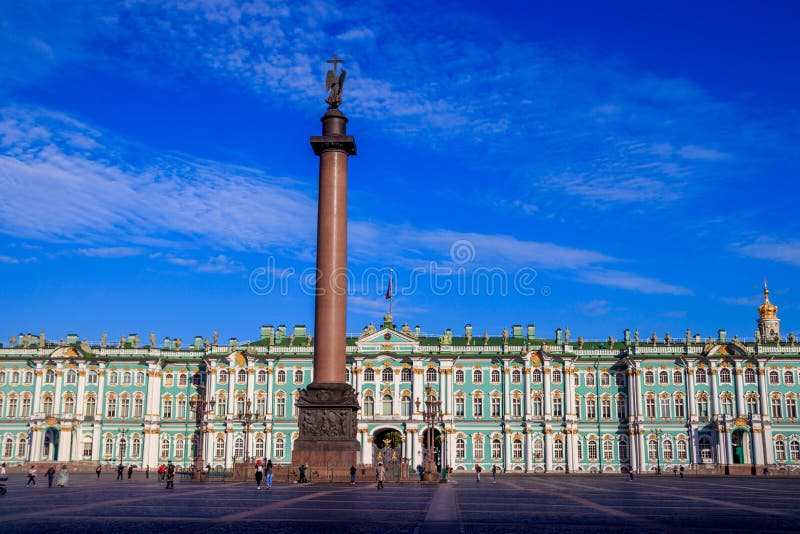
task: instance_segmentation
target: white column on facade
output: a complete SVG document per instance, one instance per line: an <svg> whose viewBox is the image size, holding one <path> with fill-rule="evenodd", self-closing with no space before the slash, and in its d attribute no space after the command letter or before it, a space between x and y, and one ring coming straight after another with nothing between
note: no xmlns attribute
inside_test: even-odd
<svg viewBox="0 0 800 534"><path fill-rule="evenodd" d="M765 447L766 452L765 463L771 465L775 464L774 443L772 429L771 425L767 425L763 430L763 436Z"/></svg>
<svg viewBox="0 0 800 534"><path fill-rule="evenodd" d="M752 434L751 447L753 447L754 456L756 465L764 465L765 461L764 454L764 450L763 435L764 437L763 429L759 428L754 428Z"/></svg>
<svg viewBox="0 0 800 534"><path fill-rule="evenodd" d="M504 419L508 419L510 416L510 370L509 366L510 362L509 360L504 360L503 363L502 375L503 385L503 415Z"/></svg>
<svg viewBox="0 0 800 534"><path fill-rule="evenodd" d="M60 430L59 444L57 461L61 463L70 461L72 449L73 434L71 424L64 424L66 425L61 425Z"/></svg>
<svg viewBox="0 0 800 534"><path fill-rule="evenodd" d="M397 369L393 369L392 378L392 388L393 393L392 402L392 416L396 416L399 417L400 411L400 374L401 372L399 368L395 368Z"/></svg>
<svg viewBox="0 0 800 534"><path fill-rule="evenodd" d="M267 389L266 408L266 412L267 420L271 420L273 412L274 392L274 388L275 370L273 362L268 362L267 375Z"/></svg>
<svg viewBox="0 0 800 534"><path fill-rule="evenodd" d="M101 425L99 421L95 421L92 427L92 456L91 458L93 462L99 462L101 458L103 444L102 439L101 429Z"/></svg>
<svg viewBox="0 0 800 534"><path fill-rule="evenodd" d="M61 414L62 404L61 399L63 387L63 381L64 375L62 362L58 362L56 365L55 378L55 391L53 401L53 416L58 416ZM61 445L59 445L59 449L61 449ZM61 454L59 450L59 457Z"/></svg>
<svg viewBox="0 0 800 534"><path fill-rule="evenodd" d="M36 368L34 372L34 391L32 405L32 413L36 414L41 411L41 395L42 383L44 379L42 365L41 363L37 363Z"/></svg>
<svg viewBox="0 0 800 534"><path fill-rule="evenodd" d="M523 378L524 382L523 415L525 420L529 420L531 416L531 379L530 375L531 371L530 361L527 357L524 363Z"/></svg>
<svg viewBox="0 0 800 534"><path fill-rule="evenodd" d="M717 369L716 362L711 362L709 370L708 376L710 387L710 400L711 414L713 418L719 415L717 391Z"/></svg>
<svg viewBox="0 0 800 534"><path fill-rule="evenodd" d="M745 413L744 400L743 368L741 366L737 366L734 371L735 372L736 392L736 406L737 412L735 413L739 416L744 416Z"/></svg>
<svg viewBox="0 0 800 534"><path fill-rule="evenodd" d="M552 415L551 383L551 369L549 366L549 362L545 361L543 368L543 378L544 400L544 416L546 420L550 419Z"/></svg>
<svg viewBox="0 0 800 534"><path fill-rule="evenodd" d="M227 427L225 436L226 446L225 456L224 460L224 464L225 468L230 468L233 464L233 452L234 433L232 427ZM289 446L287 443L287 448Z"/></svg>
<svg viewBox="0 0 800 534"><path fill-rule="evenodd" d="M84 430L84 426L82 423L78 423L74 431L73 441L72 446L72 452L70 456L71 461L80 461L82 458L82 454Z"/></svg>
<svg viewBox="0 0 800 534"><path fill-rule="evenodd" d="M265 453L270 460L273 456L272 445L272 428L265 428Z"/></svg>
<svg viewBox="0 0 800 534"><path fill-rule="evenodd" d="M362 381L362 369L359 365L359 361L355 361L353 365L351 371L351 375L354 388L360 403L362 399L361 393Z"/></svg>
<svg viewBox="0 0 800 534"><path fill-rule="evenodd" d="M686 377L685 379L687 384L687 408L689 417L692 421L696 420L697 414L695 392L695 377L694 373L693 362L687 362Z"/></svg>
<svg viewBox="0 0 800 534"><path fill-rule="evenodd" d="M77 371L78 378L77 389L77 393L75 401L75 408L74 413L76 417L79 415L85 416L92 416L95 414L84 414L85 402L85 398L86 372L85 363L81 362Z"/></svg>
<svg viewBox="0 0 800 534"><path fill-rule="evenodd" d="M525 432L525 440L524 444L525 448L525 471L529 473L532 469L533 464L532 460L533 456L532 441L532 433L530 429L526 427ZM526 371L530 371L527 368Z"/></svg>
<svg viewBox="0 0 800 534"><path fill-rule="evenodd" d="M100 363L97 370L98 378L98 386L95 413L95 424L100 424L103 420L105 412L104 413L105 401L105 391L104 393L106 378L105 374L106 370L106 363Z"/></svg>
<svg viewBox="0 0 800 534"><path fill-rule="evenodd" d="M576 416L575 395L574 379L576 370L573 366L572 362L565 362L563 373L565 401L564 412L566 419L569 421L575 420Z"/></svg>
<svg viewBox="0 0 800 534"><path fill-rule="evenodd" d="M504 439L504 450L503 465L504 471L510 470L511 466L511 443L512 439L511 430L508 428L506 428L503 435Z"/></svg>
<svg viewBox="0 0 800 534"><path fill-rule="evenodd" d="M228 374L228 396L227 413L229 419L235 413L236 406L235 387L236 370L233 363L230 363L227 368ZM291 379L291 375L289 378Z"/></svg>
<svg viewBox="0 0 800 534"><path fill-rule="evenodd" d="M412 400L412 404L414 404L414 408L416 411L416 400L420 400L420 410L424 410L425 394L423 384L423 375L424 371L421 366L421 362L415 361L413 365L413 385L412 392L413 396ZM421 415L421 412L415 412L416 415Z"/></svg>
<svg viewBox="0 0 800 534"><path fill-rule="evenodd" d="M758 377L759 396L760 404L760 412L762 420L765 420L769 418L769 392L767 387L766 374L766 370L763 362L759 362Z"/></svg>
<svg viewBox="0 0 800 534"><path fill-rule="evenodd" d="M547 428L544 432L545 432L544 446L545 450L544 452L545 456L545 472L551 472L553 468L553 438L551 429Z"/></svg>
<svg viewBox="0 0 800 534"><path fill-rule="evenodd" d="M41 460L41 456L43 436L43 432L41 426L40 427L32 428L30 434L30 439L28 455L28 460L32 462Z"/></svg>

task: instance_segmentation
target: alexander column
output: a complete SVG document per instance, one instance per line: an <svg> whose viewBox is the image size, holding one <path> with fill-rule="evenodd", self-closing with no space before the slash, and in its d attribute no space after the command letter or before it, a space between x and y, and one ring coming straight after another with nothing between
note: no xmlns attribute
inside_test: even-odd
<svg viewBox="0 0 800 534"><path fill-rule="evenodd" d="M347 229L347 200L348 156L356 154L354 137L346 135L347 118L338 108L342 100L342 89L347 71L337 72L338 63L344 63L334 55L326 80L328 110L322 118L322 135L310 138L314 153L320 158L317 236L317 272L315 309L314 380L307 388L301 391L297 404L299 411L299 438L294 442L292 460L294 465L306 464L311 467L333 467L348 468L356 463L359 444L356 438L357 423L356 416L359 406L354 389L345 382L346 351Z"/></svg>

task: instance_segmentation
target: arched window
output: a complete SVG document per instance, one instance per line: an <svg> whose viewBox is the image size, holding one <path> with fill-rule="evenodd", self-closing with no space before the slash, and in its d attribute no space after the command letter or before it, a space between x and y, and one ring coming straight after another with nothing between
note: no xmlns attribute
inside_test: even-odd
<svg viewBox="0 0 800 534"><path fill-rule="evenodd" d="M779 440L775 442L775 457L777 461L786 461L786 452L785 441Z"/></svg>
<svg viewBox="0 0 800 534"><path fill-rule="evenodd" d="M601 403L601 415L603 419L611 419L611 399L607 396L602 398Z"/></svg>
<svg viewBox="0 0 800 534"><path fill-rule="evenodd" d="M77 381L77 373L73 370L69 370L66 374L65 379L65 383L68 384L75 384Z"/></svg>
<svg viewBox="0 0 800 534"><path fill-rule="evenodd" d="M364 371L364 381L370 382L374 381L375 377L373 368L369 367L366 367Z"/></svg>
<svg viewBox="0 0 800 534"><path fill-rule="evenodd" d="M532 398L532 413L533 417L542 417L543 411L543 407L542 396L537 395Z"/></svg>
<svg viewBox="0 0 800 534"><path fill-rule="evenodd" d="M3 449L3 457L6 458L11 458L13 451L13 442L12 438L8 437L7 437L4 442Z"/></svg>
<svg viewBox="0 0 800 534"><path fill-rule="evenodd" d="M42 402L43 410L46 417L52 415L53 403L53 398L49 395L44 395Z"/></svg>
<svg viewBox="0 0 800 534"><path fill-rule="evenodd" d="M277 372L276 377L276 381L278 384L282 384L286 382L286 374L285 370L281 369L280 368Z"/></svg>
<svg viewBox="0 0 800 534"><path fill-rule="evenodd" d="M756 373L754 369L752 368L746 368L744 372L744 382L748 384L752 384L756 383Z"/></svg>
<svg viewBox="0 0 800 534"><path fill-rule="evenodd" d="M712 457L711 444L710 439L706 436L702 436L699 440L699 446L700 458L705 461L710 461Z"/></svg>
<svg viewBox="0 0 800 534"><path fill-rule="evenodd" d="M681 385L683 381L683 375L682 371L678 370L674 370L676 371L673 371L673 384L676 385Z"/></svg>
<svg viewBox="0 0 800 534"><path fill-rule="evenodd" d="M720 369L719 376L719 380L721 384L730 384L731 382L731 373L729 369L725 367L724 367Z"/></svg>
<svg viewBox="0 0 800 534"><path fill-rule="evenodd" d="M304 378L304 374L302 370L299 369L294 371L294 383L298 384L303 382Z"/></svg>
<svg viewBox="0 0 800 534"><path fill-rule="evenodd" d="M31 414L31 399L26 392L25 395L22 399L21 414L21 418L28 418Z"/></svg>
<svg viewBox="0 0 800 534"><path fill-rule="evenodd" d="M247 374L245 369L239 369L237 372L237 383L242 384L246 382L247 378Z"/></svg>
<svg viewBox="0 0 800 534"><path fill-rule="evenodd" d="M628 458L628 445L627 441L623 439L618 442L618 454L621 461L626 461Z"/></svg>
<svg viewBox="0 0 800 534"><path fill-rule="evenodd" d="M403 382L411 382L412 380L412 372L410 368L406 367L401 370L401 375L400 375L402 383ZM463 372L462 375L463 377Z"/></svg>
<svg viewBox="0 0 800 534"><path fill-rule="evenodd" d="M382 369L381 376L381 380L384 382L389 382L393 381L393 371L391 367L385 367Z"/></svg>
<svg viewBox="0 0 800 534"><path fill-rule="evenodd" d="M523 452L522 441L521 439L514 439L512 443L512 459L515 461L521 461Z"/></svg>
<svg viewBox="0 0 800 534"><path fill-rule="evenodd" d="M429 382L436 382L438 379L438 374L436 369L434 368L428 368L426 371L426 381Z"/></svg>
<svg viewBox="0 0 800 534"><path fill-rule="evenodd" d="M479 418L483 417L483 399L479 394L473 398L473 418Z"/></svg>
<svg viewBox="0 0 800 534"><path fill-rule="evenodd" d="M178 386L182 388L186 387L188 383L188 376L186 373L182 373L180 374L179 375L178 382Z"/></svg>
<svg viewBox="0 0 800 534"><path fill-rule="evenodd" d="M362 407L363 415L366 417L374 417L374 399L372 395L366 395L364 398Z"/></svg>
<svg viewBox="0 0 800 534"><path fill-rule="evenodd" d="M773 418L778 419L782 418L782 405L780 396L776 393L771 400L771 414Z"/></svg>
<svg viewBox="0 0 800 534"><path fill-rule="evenodd" d="M254 454L256 458L263 458L265 455L265 440L261 437L257 437L255 440L255 447Z"/></svg>
<svg viewBox="0 0 800 534"><path fill-rule="evenodd" d="M482 371L479 369L474 369L473 372L473 382L474 384L478 384L482 383Z"/></svg>
<svg viewBox="0 0 800 534"><path fill-rule="evenodd" d="M651 386L654 385L655 378L654 373L654 372L650 370L646 370L644 374L644 381L645 385Z"/></svg>
<svg viewBox="0 0 800 534"><path fill-rule="evenodd" d="M64 407L63 412L66 414L74 414L74 407L75 401L73 395L67 395L64 399Z"/></svg>
<svg viewBox="0 0 800 534"><path fill-rule="evenodd" d="M591 372L587 372L585 375L585 383L587 387L594 387L595 385L595 375Z"/></svg>
<svg viewBox="0 0 800 534"><path fill-rule="evenodd" d="M512 417L518 418L522 416L522 404L521 399L518 395L511 398L511 402L512 406Z"/></svg>
<svg viewBox="0 0 800 534"><path fill-rule="evenodd" d="M113 439L110 437L106 437L105 441L104 450L104 456L107 457L111 457L113 454Z"/></svg>
<svg viewBox="0 0 800 534"><path fill-rule="evenodd" d="M494 417L500 417L501 413L501 400L499 396L494 396L490 398L491 416Z"/></svg>
<svg viewBox="0 0 800 534"><path fill-rule="evenodd" d="M603 461L609 462L613 460L613 443L609 440L605 440L602 442L603 452Z"/></svg>
<svg viewBox="0 0 800 534"><path fill-rule="evenodd" d="M492 439L491 446L491 454L493 460L498 461L501 459L502 451L502 444L500 439Z"/></svg>
<svg viewBox="0 0 800 534"><path fill-rule="evenodd" d="M667 371L663 370L659 372L659 384L664 385L668 384L669 382L669 374Z"/></svg>
<svg viewBox="0 0 800 534"><path fill-rule="evenodd" d="M19 458L25 458L27 455L27 439L24 437L20 437L18 441L17 456Z"/></svg>
<svg viewBox="0 0 800 534"><path fill-rule="evenodd" d="M706 384L707 382L707 374L705 369L703 368L698 368L695 373L695 382L698 384Z"/></svg>
<svg viewBox="0 0 800 534"><path fill-rule="evenodd" d="M223 394L219 394L217 401L217 417L225 417L227 413L227 397Z"/></svg>
<svg viewBox="0 0 800 534"><path fill-rule="evenodd" d="M668 440L663 442L662 447L663 455L663 459L668 462L671 462L673 459L673 445L671 441Z"/></svg>
<svg viewBox="0 0 800 534"><path fill-rule="evenodd" d="M162 399L162 418L167 419L172 418L173 399L168 396Z"/></svg>
<svg viewBox="0 0 800 534"><path fill-rule="evenodd" d="M48 384L53 384L55 381L55 373L53 370L49 369L45 371L45 383Z"/></svg>
<svg viewBox="0 0 800 534"><path fill-rule="evenodd" d="M267 377L267 371L264 369L259 369L256 376L257 383L262 384L266 383Z"/></svg>
<svg viewBox="0 0 800 534"><path fill-rule="evenodd" d="M600 376L600 383L601 387L606 387L610 386L610 377L609 373L605 372L602 372Z"/></svg>
<svg viewBox="0 0 800 534"><path fill-rule="evenodd" d="M219 371L218 376L218 383L221 384L227 384L228 380L228 371L223 369Z"/></svg>
<svg viewBox="0 0 800 534"><path fill-rule="evenodd" d="M123 379L122 381L123 385L130 385L132 382L132 373L128 371L127 371L123 373Z"/></svg>
<svg viewBox="0 0 800 534"><path fill-rule="evenodd" d="M391 395L386 394L382 398L382 415L387 416L392 415L392 407L393 399Z"/></svg>
<svg viewBox="0 0 800 534"><path fill-rule="evenodd" d="M215 458L220 459L224 457L225 453L225 440L223 436L217 436L215 443Z"/></svg>
<svg viewBox="0 0 800 534"><path fill-rule="evenodd" d="M466 451L465 442L463 438L458 438L456 441L456 459L463 461L466 455Z"/></svg>
<svg viewBox="0 0 800 534"><path fill-rule="evenodd" d="M237 436L234 441L234 458L244 458L244 440L241 436Z"/></svg>
<svg viewBox="0 0 800 534"><path fill-rule="evenodd" d="M465 375L463 369L458 368L460 369L456 369L454 373L454 377L455 383L459 384L463 384L465 380Z"/></svg>
<svg viewBox="0 0 800 534"><path fill-rule="evenodd" d="M646 417L651 418L651 419L656 417L655 410L655 398L653 394L649 394L646 398L645 407Z"/></svg>
<svg viewBox="0 0 800 534"><path fill-rule="evenodd" d="M143 417L143 398L137 394L137 396L134 400L134 418L139 419Z"/></svg>
<svg viewBox="0 0 800 534"><path fill-rule="evenodd" d="M800 441L792 440L790 443L790 458L792 461L796 461L800 460Z"/></svg>
<svg viewBox="0 0 800 534"><path fill-rule="evenodd" d="M176 460L182 460L184 455L185 449L185 440L179 437L175 439L174 450L174 456Z"/></svg>
<svg viewBox="0 0 800 534"><path fill-rule="evenodd" d="M560 369L557 368L552 371L552 382L555 384L560 384L562 381L562 373Z"/></svg>
<svg viewBox="0 0 800 534"><path fill-rule="evenodd" d="M87 374L87 383L90 384L97 384L98 382L98 374L94 371L89 371Z"/></svg>
<svg viewBox="0 0 800 534"><path fill-rule="evenodd" d="M521 383L521 372L518 368L514 368L511 373L511 379L512 383L517 384Z"/></svg>
<svg viewBox="0 0 800 534"><path fill-rule="evenodd" d="M479 434L473 438L473 456L476 460L478 459L482 459L484 455L484 443L483 439Z"/></svg>
<svg viewBox="0 0 800 534"><path fill-rule="evenodd" d="M698 417L706 419L709 417L709 404L707 396L705 394L701 394L697 396L697 401Z"/></svg>
<svg viewBox="0 0 800 534"><path fill-rule="evenodd" d="M136 385L144 385L145 379L145 373L143 372L137 372L136 375Z"/></svg>
<svg viewBox="0 0 800 534"><path fill-rule="evenodd" d="M501 375L499 370L497 369L492 369L491 372L490 379L491 383L495 384L499 383L501 379Z"/></svg>
<svg viewBox="0 0 800 534"><path fill-rule="evenodd" d="M769 373L769 381L771 385L778 385L779 383L779 374L777 370L771 370Z"/></svg>
<svg viewBox="0 0 800 534"><path fill-rule="evenodd" d="M164 437L161 440L161 444L160 455L162 459L165 459L169 457L170 449L170 442L168 438Z"/></svg>
<svg viewBox="0 0 800 534"><path fill-rule="evenodd" d="M92 436L87 435L83 438L82 445L83 445L82 456L85 459L91 459L93 445Z"/></svg>
<svg viewBox="0 0 800 534"><path fill-rule="evenodd" d="M540 368L534 368L531 372L531 378L532 382L537 384L542 382L542 372Z"/></svg>
<svg viewBox="0 0 800 534"><path fill-rule="evenodd" d="M552 405L553 417L558 418L563 417L563 405L562 398L559 392L554 392L552 400Z"/></svg>
<svg viewBox="0 0 800 534"><path fill-rule="evenodd" d="M540 438L535 438L533 441L533 454L534 458L538 460L543 457L543 440Z"/></svg>
<svg viewBox="0 0 800 534"><path fill-rule="evenodd" d="M286 413L286 397L280 393L276 398L275 411L275 416L278 418L284 418Z"/></svg>
<svg viewBox="0 0 800 534"><path fill-rule="evenodd" d="M559 436L554 439L553 448L553 456L555 460L560 461L564 461L564 444L563 439Z"/></svg>
<svg viewBox="0 0 800 534"><path fill-rule="evenodd" d="M648 452L648 457L650 461L656 461L658 458L658 444L656 439L650 439L647 444Z"/></svg>
<svg viewBox="0 0 800 534"><path fill-rule="evenodd" d="M598 448L596 440L589 440L587 443L588 461L597 461L598 457Z"/></svg>
<svg viewBox="0 0 800 534"><path fill-rule="evenodd" d="M275 445L274 449L276 458L283 458L285 451L285 443L284 439L279 437L275 441Z"/></svg>
<svg viewBox="0 0 800 534"><path fill-rule="evenodd" d="M674 399L675 417L681 419L685 417L685 405L683 396L681 394L677 394Z"/></svg>
<svg viewBox="0 0 800 534"><path fill-rule="evenodd" d="M729 416L733 415L733 400L731 396L726 396L722 398L722 413Z"/></svg>
<svg viewBox="0 0 800 534"><path fill-rule="evenodd" d="M677 442L677 456L679 461L684 462L688 459L688 451L687 444L686 440L680 439Z"/></svg>
<svg viewBox="0 0 800 534"><path fill-rule="evenodd" d="M410 395L403 395L401 398L401 416L405 417L409 417L412 413L412 403Z"/></svg>
<svg viewBox="0 0 800 534"><path fill-rule="evenodd" d="M791 370L786 370L784 373L784 384L787 385L793 385L794 383L794 376Z"/></svg>
<svg viewBox="0 0 800 534"><path fill-rule="evenodd" d="M587 419L596 419L596 400L593 396L586 399L586 409Z"/></svg>
<svg viewBox="0 0 800 534"><path fill-rule="evenodd" d="M137 459L141 456L141 440L138 436L134 436L131 441L131 457Z"/></svg>
<svg viewBox="0 0 800 534"><path fill-rule="evenodd" d="M164 386L167 387L172 387L174 382L174 375L171 373L166 373L164 376Z"/></svg>

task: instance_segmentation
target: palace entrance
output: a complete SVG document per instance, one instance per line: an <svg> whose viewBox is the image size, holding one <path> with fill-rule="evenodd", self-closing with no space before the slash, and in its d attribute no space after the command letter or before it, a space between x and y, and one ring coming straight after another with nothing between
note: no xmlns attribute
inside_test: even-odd
<svg viewBox="0 0 800 534"><path fill-rule="evenodd" d="M746 430L738 429L731 434L732 458L732 464L749 464L751 460L750 445L750 435Z"/></svg>
<svg viewBox="0 0 800 534"><path fill-rule="evenodd" d="M44 438L42 446L42 450L41 461L55 461L58 457L59 438L60 430L51 427L46 430L44 434Z"/></svg>
<svg viewBox="0 0 800 534"><path fill-rule="evenodd" d="M373 435L373 465L377 466L378 462L382 462L386 470L386 479L393 480L405 479L408 474L408 459L403 457L403 438L401 432L392 428L377 430Z"/></svg>

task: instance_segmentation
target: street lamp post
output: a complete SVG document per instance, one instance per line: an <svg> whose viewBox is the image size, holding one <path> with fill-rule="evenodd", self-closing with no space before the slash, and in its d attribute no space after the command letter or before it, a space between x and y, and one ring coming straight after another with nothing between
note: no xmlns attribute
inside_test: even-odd
<svg viewBox="0 0 800 534"><path fill-rule="evenodd" d="M727 418L727 414L722 414L721 416L722 426L721 424L722 442L723 447L724 471L725 475L729 475L730 471L729 464L728 445L729 447L728 439Z"/></svg>
<svg viewBox="0 0 800 534"><path fill-rule="evenodd" d="M661 475L661 471L660 458L661 455L660 450L660 438L663 432L660 428L656 428L653 430L656 436L656 445L657 467L657 475Z"/></svg>
<svg viewBox="0 0 800 534"><path fill-rule="evenodd" d="M441 409L441 401L429 396L425 403L424 420L427 425L426 433L428 447L426 447L424 464L426 473L430 475L436 471L436 464L434 440L436 426L443 423L443 419ZM447 478L444 445L444 438L442 441L442 465L440 482L447 482ZM417 409L419 409L419 400L417 400Z"/></svg>
<svg viewBox="0 0 800 534"><path fill-rule="evenodd" d="M238 417L233 420L235 422L243 423L245 428L244 447L245 445L244 454L244 461L246 464L249 460L249 438L250 428L256 417L251 411L251 400L247 397L245 412L240 412Z"/></svg>
<svg viewBox="0 0 800 534"><path fill-rule="evenodd" d="M205 435L207 431L209 420L209 416L213 416L215 408L216 401L213 399L209 401L202 401L198 407L198 411L197 416L200 423L200 433L195 464L195 480L200 480L202 471L204 470L206 442Z"/></svg>
<svg viewBox="0 0 800 534"><path fill-rule="evenodd" d="M118 428L119 439L119 443L118 447L119 451L119 463L122 464L126 446L127 442L126 437L128 431L124 428Z"/></svg>

